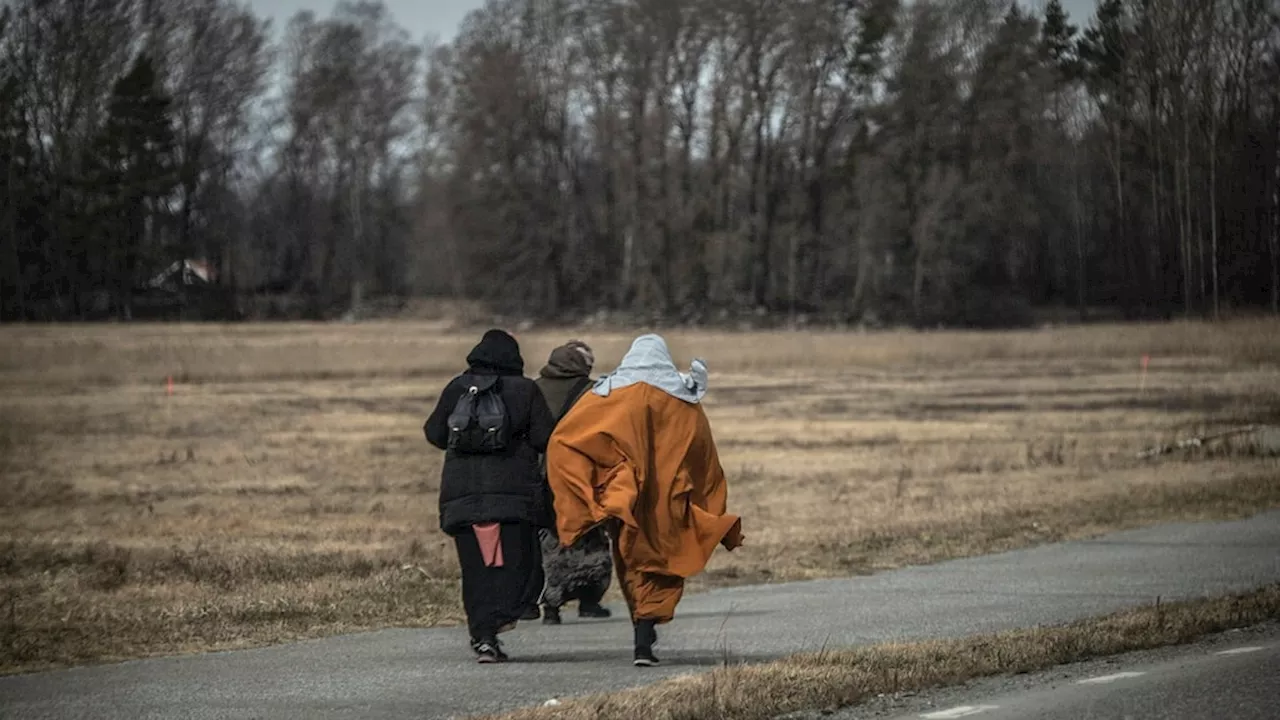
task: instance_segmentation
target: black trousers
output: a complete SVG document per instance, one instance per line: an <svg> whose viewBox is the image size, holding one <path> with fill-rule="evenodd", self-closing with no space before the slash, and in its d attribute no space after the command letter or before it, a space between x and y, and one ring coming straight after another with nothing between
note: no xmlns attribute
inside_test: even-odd
<svg viewBox="0 0 1280 720"><path fill-rule="evenodd" d="M533 568L529 579L529 583L524 594L525 607L536 609L543 593L546 582L546 577L541 546L537 533L537 528L533 528L534 534L531 548L534 556L533 563Z"/></svg>
<svg viewBox="0 0 1280 720"><path fill-rule="evenodd" d="M469 530L455 537L462 578L462 597L472 640L494 640L499 628L518 619L527 605L536 602L541 590L541 583L536 581L541 572L541 561L535 527L527 524L505 523L500 526L500 538L504 562L502 567L486 567L476 535Z"/></svg>

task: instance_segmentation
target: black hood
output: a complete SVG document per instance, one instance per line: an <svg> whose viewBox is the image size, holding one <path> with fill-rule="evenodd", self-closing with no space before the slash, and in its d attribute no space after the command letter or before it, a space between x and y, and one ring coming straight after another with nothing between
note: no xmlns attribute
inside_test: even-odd
<svg viewBox="0 0 1280 720"><path fill-rule="evenodd" d="M522 375L524 366L517 341L510 335L502 330L492 329L485 333L482 339L468 355L466 361L472 371L501 375Z"/></svg>

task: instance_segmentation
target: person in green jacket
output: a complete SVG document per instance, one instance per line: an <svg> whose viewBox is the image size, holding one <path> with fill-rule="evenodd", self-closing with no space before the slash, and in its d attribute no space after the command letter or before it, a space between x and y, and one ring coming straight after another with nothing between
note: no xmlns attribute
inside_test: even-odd
<svg viewBox="0 0 1280 720"><path fill-rule="evenodd" d="M572 547L562 549L555 529L541 529L539 533L544 581L541 603L543 624L561 624L560 608L568 602L577 600L579 618L608 618L612 613L600 603L609 586L612 574L612 560L609 541L605 528L601 527L591 532ZM587 344L578 340L572 340L553 350L535 382L541 390L551 412L557 422L594 383L590 376L594 363L593 351ZM537 617L538 610L535 606L526 611L526 618Z"/></svg>

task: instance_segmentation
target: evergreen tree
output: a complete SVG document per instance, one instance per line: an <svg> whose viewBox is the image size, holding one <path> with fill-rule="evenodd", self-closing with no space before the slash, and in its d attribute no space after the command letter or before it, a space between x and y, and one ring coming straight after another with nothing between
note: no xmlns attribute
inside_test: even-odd
<svg viewBox="0 0 1280 720"><path fill-rule="evenodd" d="M1122 88L1130 38L1124 24L1125 9L1123 0L1102 0L1099 4L1094 21L1078 40L1077 51L1083 75L1093 86L1096 93L1108 94Z"/></svg>
<svg viewBox="0 0 1280 720"><path fill-rule="evenodd" d="M1076 48L1078 28L1069 22L1068 16L1060 0L1049 0L1045 8L1043 23L1041 29L1041 48L1046 60L1057 72L1060 82L1068 83L1079 78L1083 70Z"/></svg>
<svg viewBox="0 0 1280 720"><path fill-rule="evenodd" d="M169 111L170 99L162 93L151 59L143 55L138 57L130 71L114 84L107 118L98 135L87 178L91 195L96 198L95 211L99 218L99 266L113 293L116 311L126 318L132 315L130 299L144 272L152 271L173 258L167 258L162 239L164 201L179 183L174 158L174 139Z"/></svg>

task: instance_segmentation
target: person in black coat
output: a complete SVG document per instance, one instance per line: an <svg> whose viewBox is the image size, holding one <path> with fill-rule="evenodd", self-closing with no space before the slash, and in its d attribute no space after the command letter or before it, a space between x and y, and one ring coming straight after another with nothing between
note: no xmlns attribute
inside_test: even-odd
<svg viewBox="0 0 1280 720"><path fill-rule="evenodd" d="M429 443L445 452L439 500L440 529L454 538L461 568L463 603L467 614L472 648L480 662L500 662L506 660L496 635L513 627L527 605L536 602L542 586L541 558L537 529L554 523L551 495L539 470L540 453L544 453L555 422L538 386L522 374L524 365L517 342L509 333L490 329L467 357L468 370L450 381L441 394L423 429ZM495 383L504 409L508 440L496 450L463 452L451 447L451 419L459 400L473 388Z"/></svg>

